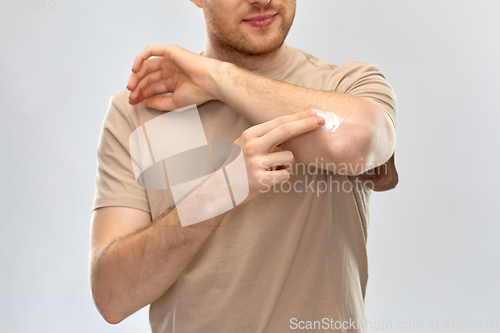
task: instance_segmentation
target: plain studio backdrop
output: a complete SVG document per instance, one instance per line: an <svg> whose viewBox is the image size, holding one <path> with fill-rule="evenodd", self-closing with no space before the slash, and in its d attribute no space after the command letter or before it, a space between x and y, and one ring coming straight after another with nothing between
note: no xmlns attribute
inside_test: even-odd
<svg viewBox="0 0 500 333"><path fill-rule="evenodd" d="M373 193L368 233L369 276L366 299L367 317L376 332L393 331L399 321L411 331L409 322L422 322L422 330L426 331L429 320L438 320L441 329L447 320L467 320L469 327L464 332L476 331L480 321L484 327L500 317L499 224L499 135L500 45L498 40L500 5L498 1L421 0L417 1L379 0L298 0L296 18L286 42L330 62L340 65L351 60L376 63L395 91L399 102L396 161L401 181L394 191ZM0 64L1 152L0 175L1 202L0 245L0 332L148 332L148 306L114 327L101 318L93 304L88 284L87 269L91 207L95 187L97 139L110 96L126 87L134 57L148 45L176 44L199 54L204 48L204 23L201 11L188 0L82 1L14 1L0 1ZM391 323L393 329L382 329L382 321Z"/></svg>

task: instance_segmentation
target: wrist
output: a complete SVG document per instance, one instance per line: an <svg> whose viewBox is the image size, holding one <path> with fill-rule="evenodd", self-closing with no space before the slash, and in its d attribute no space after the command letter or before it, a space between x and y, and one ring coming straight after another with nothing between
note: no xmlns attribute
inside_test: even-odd
<svg viewBox="0 0 500 333"><path fill-rule="evenodd" d="M212 174L194 189L186 195L183 199L176 203L177 212L182 226L187 226L210 220L210 224L216 224L221 220L215 218L233 208L230 201L228 203L228 188L221 169Z"/></svg>
<svg viewBox="0 0 500 333"><path fill-rule="evenodd" d="M231 63L227 62L221 61L216 60L213 66L208 72L208 85L209 93L214 100L219 100L224 102L224 91L225 91L229 75L235 65Z"/></svg>

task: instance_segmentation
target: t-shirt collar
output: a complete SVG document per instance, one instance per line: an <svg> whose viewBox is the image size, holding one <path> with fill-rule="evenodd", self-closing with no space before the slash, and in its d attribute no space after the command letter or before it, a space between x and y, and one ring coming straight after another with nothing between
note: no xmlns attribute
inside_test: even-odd
<svg viewBox="0 0 500 333"><path fill-rule="evenodd" d="M286 51L284 57L277 63L271 66L263 68L252 70L254 72L270 77L274 78L278 78L284 75L287 71L291 69L291 65L293 61L293 49L288 44L284 43L285 49Z"/></svg>

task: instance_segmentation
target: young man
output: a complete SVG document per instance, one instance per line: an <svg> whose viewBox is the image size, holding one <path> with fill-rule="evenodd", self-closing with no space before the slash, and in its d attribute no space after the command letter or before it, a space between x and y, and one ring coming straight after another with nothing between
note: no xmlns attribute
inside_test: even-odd
<svg viewBox="0 0 500 333"><path fill-rule="evenodd" d="M295 16L295 0L190 0L203 11L206 23L206 46L200 55L174 45L148 47L135 58L127 88L112 96L99 141L97 187L92 209L90 280L96 306L107 322L116 324L149 303L152 332L286 332L298 329L338 329L343 332L364 332L364 298L368 274L366 248L369 198L372 190L381 191L394 188L398 181L394 164L396 96L376 65L356 62L337 66L284 43ZM159 115L193 104L197 104L207 141L237 142L244 154L250 191L246 200L234 209L205 221L182 228L170 190L145 189L137 185L130 159L129 136L138 127ZM184 207L193 211L210 209L211 202L205 200L215 186L208 181L191 193L183 202ZM326 121L311 109L331 111L344 120L334 131L319 129Z"/></svg>

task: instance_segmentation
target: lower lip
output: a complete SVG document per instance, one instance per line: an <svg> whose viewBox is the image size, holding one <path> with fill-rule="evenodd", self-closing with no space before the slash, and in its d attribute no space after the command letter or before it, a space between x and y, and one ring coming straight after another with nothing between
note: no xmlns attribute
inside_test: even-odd
<svg viewBox="0 0 500 333"><path fill-rule="evenodd" d="M275 20L277 16L277 14L267 19L258 21L242 21L244 22L252 27L260 28L270 26Z"/></svg>

